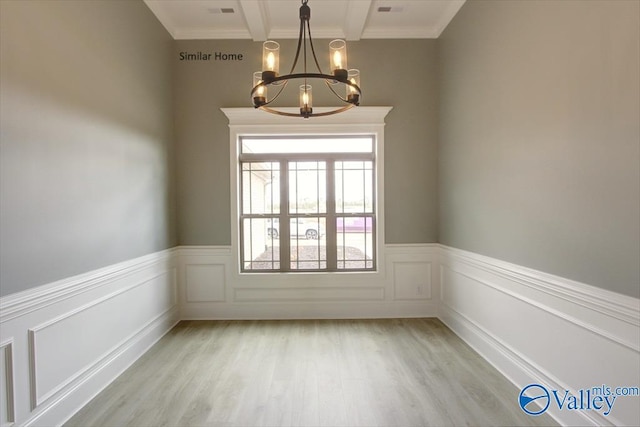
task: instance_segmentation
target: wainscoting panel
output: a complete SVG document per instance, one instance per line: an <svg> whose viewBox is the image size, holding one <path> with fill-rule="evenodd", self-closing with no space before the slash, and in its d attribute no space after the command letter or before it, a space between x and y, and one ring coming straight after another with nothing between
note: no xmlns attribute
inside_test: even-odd
<svg viewBox="0 0 640 427"><path fill-rule="evenodd" d="M380 300L384 300L384 289L380 288L344 288L327 287L323 288L288 289L268 288L244 288L236 289L234 300L240 302L297 301L311 300L318 301L340 301L357 300L361 301Z"/></svg>
<svg viewBox="0 0 640 427"><path fill-rule="evenodd" d="M13 361L13 339L8 340L0 343L0 427L6 427L11 426L14 422L15 404L13 381L14 374Z"/></svg>
<svg viewBox="0 0 640 427"><path fill-rule="evenodd" d="M35 381L34 393L36 406L41 404L47 399L79 376L86 367L91 366L114 349L119 347L120 341L138 333L140 328L150 321L166 313L172 305L172 289L166 285L170 282L168 271L143 282L130 286L104 297L29 330L32 370ZM124 307L129 307L128 313L121 313ZM136 301L135 306L131 306L130 301ZM85 352L76 350L85 347Z"/></svg>
<svg viewBox="0 0 640 427"><path fill-rule="evenodd" d="M431 262L398 262L394 264L394 299L398 300L417 299L431 299Z"/></svg>
<svg viewBox="0 0 640 427"><path fill-rule="evenodd" d="M441 249L440 275L442 304L440 317L445 323L516 384L519 389L531 383L543 384L548 390L558 390L563 396L566 389L577 396L580 390L603 386L639 387L640 381L640 305L638 300L486 257L450 248ZM553 401L548 412L564 425L640 425L639 397L618 397L610 414L605 416L602 411L558 409ZM519 396L514 396L515 405Z"/></svg>
<svg viewBox="0 0 640 427"><path fill-rule="evenodd" d="M392 296L393 300L432 300L433 294L433 266L437 260L439 248L437 245L386 245L386 262L390 281L390 285L393 291ZM438 301L439 289L437 286L435 300Z"/></svg>
<svg viewBox="0 0 640 427"><path fill-rule="evenodd" d="M167 250L9 296L1 300L0 326L3 338L11 336L13 340L0 346L2 401L7 390L10 404L7 409L2 405L2 425L48 426L61 424L113 380L173 326L178 321L176 274L173 250Z"/></svg>
<svg viewBox="0 0 640 427"><path fill-rule="evenodd" d="M225 264L186 264L185 268L186 302L221 302L225 301L225 288L226 284L225 271Z"/></svg>
<svg viewBox="0 0 640 427"><path fill-rule="evenodd" d="M433 317L437 315L437 298L432 298L432 265L437 254L437 245L386 245L379 259L381 267L379 272L315 274L240 274L233 261L231 247L183 247L177 248L179 275L184 281L180 286L180 301L181 319L261 319L338 318L395 317ZM193 270L196 265L199 270Z"/></svg>

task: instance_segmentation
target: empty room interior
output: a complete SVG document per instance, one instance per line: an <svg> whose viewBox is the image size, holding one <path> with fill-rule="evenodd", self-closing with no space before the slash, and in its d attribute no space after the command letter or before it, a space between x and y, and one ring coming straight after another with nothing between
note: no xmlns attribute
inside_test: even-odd
<svg viewBox="0 0 640 427"><path fill-rule="evenodd" d="M277 426L640 425L640 0L0 0L0 426Z"/></svg>

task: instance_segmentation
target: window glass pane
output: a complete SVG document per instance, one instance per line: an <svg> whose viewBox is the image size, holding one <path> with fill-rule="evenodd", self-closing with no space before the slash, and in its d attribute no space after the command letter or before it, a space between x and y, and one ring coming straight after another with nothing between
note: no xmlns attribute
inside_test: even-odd
<svg viewBox="0 0 640 427"><path fill-rule="evenodd" d="M242 254L243 264L243 269L248 270L276 270L280 268L279 257L279 241L277 237L277 222L271 218L245 218L242 222L243 250Z"/></svg>
<svg viewBox="0 0 640 427"><path fill-rule="evenodd" d="M326 162L321 161L319 162L289 162L289 212L292 214L311 214L326 213Z"/></svg>
<svg viewBox="0 0 640 427"><path fill-rule="evenodd" d="M349 137L305 138L242 138L242 153L254 153L240 159L240 226L242 271L325 271L331 266L332 271L361 270L372 270L376 268L375 225L375 163L373 155L374 139L369 136L353 138ZM326 224L335 225L335 235L331 236L332 247L327 247ZM280 205L286 206L286 212L280 212ZM334 188L326 188L331 181Z"/></svg>
<svg viewBox="0 0 640 427"><path fill-rule="evenodd" d="M279 172L280 164L277 162L250 162L242 164L242 214L270 214L279 213L280 205L280 195Z"/></svg>
<svg viewBox="0 0 640 427"><path fill-rule="evenodd" d="M373 268L373 260L374 256L373 245L373 217L340 217L336 219L337 241L337 249L338 269L369 269Z"/></svg>
<svg viewBox="0 0 640 427"><path fill-rule="evenodd" d="M290 268L293 270L313 270L326 269L327 252L326 243L326 219L317 217L313 218L306 217L302 218L292 218L290 221L290 259L291 263Z"/></svg>
<svg viewBox="0 0 640 427"><path fill-rule="evenodd" d="M373 192L373 173L371 161L359 161L357 162L336 162L335 167L335 173L336 213L374 213Z"/></svg>
<svg viewBox="0 0 640 427"><path fill-rule="evenodd" d="M363 137L313 138L260 138L242 137L241 153L255 153L259 154L276 153L290 154L291 153L373 153L373 138L367 136Z"/></svg>

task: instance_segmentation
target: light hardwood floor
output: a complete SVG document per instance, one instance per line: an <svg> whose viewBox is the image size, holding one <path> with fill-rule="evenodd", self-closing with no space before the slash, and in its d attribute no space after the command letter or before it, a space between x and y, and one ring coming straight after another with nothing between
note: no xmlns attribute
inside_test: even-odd
<svg viewBox="0 0 640 427"><path fill-rule="evenodd" d="M517 403L519 390L514 386L437 319L392 319L385 320L215 321L186 321L180 323L131 367L64 425L71 426L366 426L556 425L549 416L531 417L522 412Z"/></svg>

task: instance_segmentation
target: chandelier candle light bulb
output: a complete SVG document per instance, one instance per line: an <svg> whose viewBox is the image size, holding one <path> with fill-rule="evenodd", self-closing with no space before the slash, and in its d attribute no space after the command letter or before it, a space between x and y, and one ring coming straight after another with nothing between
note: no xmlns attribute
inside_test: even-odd
<svg viewBox="0 0 640 427"><path fill-rule="evenodd" d="M300 113L303 117L308 118L310 114L312 114L313 109L312 108L312 85L300 85Z"/></svg>
<svg viewBox="0 0 640 427"><path fill-rule="evenodd" d="M272 41L265 41L263 44L263 55L262 80L268 83L278 76L279 70L279 50L280 46L278 42Z"/></svg>
<svg viewBox="0 0 640 427"><path fill-rule="evenodd" d="M341 59L341 55L339 51L335 51L334 54L334 58L333 58L335 66L337 69L341 69L342 68L341 63L342 65Z"/></svg>
<svg viewBox="0 0 640 427"><path fill-rule="evenodd" d="M253 73L253 87L258 86L254 94L253 99L254 105L262 105L266 104L267 100L267 87L263 85L262 74L261 70Z"/></svg>
<svg viewBox="0 0 640 427"><path fill-rule="evenodd" d="M339 39L330 42L329 46L330 52L330 57L331 69L334 76L344 81L347 77L347 58L346 41Z"/></svg>

